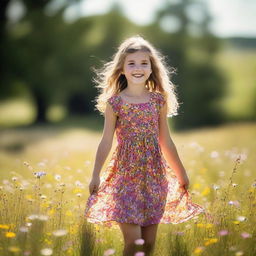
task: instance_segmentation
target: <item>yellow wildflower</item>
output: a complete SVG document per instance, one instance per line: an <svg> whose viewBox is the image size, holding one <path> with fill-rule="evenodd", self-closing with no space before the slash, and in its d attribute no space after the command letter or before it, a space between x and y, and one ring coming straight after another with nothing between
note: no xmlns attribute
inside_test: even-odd
<svg viewBox="0 0 256 256"><path fill-rule="evenodd" d="M192 188L195 189L199 189L201 186L202 185L198 183L194 183L196 184L193 184Z"/></svg>
<svg viewBox="0 0 256 256"><path fill-rule="evenodd" d="M202 253L204 248L200 246L201 247L197 247L195 248L193 253L196 254L201 254Z"/></svg>
<svg viewBox="0 0 256 256"><path fill-rule="evenodd" d="M9 229L9 226L5 224L0 224L0 229Z"/></svg>
<svg viewBox="0 0 256 256"><path fill-rule="evenodd" d="M73 214L71 210L67 210L65 214L67 215L65 216L72 216Z"/></svg>
<svg viewBox="0 0 256 256"><path fill-rule="evenodd" d="M83 190L79 188L75 188L75 190L74 188L72 192L74 193L74 194L82 192Z"/></svg>
<svg viewBox="0 0 256 256"><path fill-rule="evenodd" d="M29 200L33 199L33 196L30 194L26 194L25 197L28 201Z"/></svg>
<svg viewBox="0 0 256 256"><path fill-rule="evenodd" d="M12 232L6 232L5 235L7 238L11 238L16 237L16 234Z"/></svg>
<svg viewBox="0 0 256 256"><path fill-rule="evenodd" d="M213 226L213 224L212 223L208 223L204 226L207 228L212 228Z"/></svg>
<svg viewBox="0 0 256 256"><path fill-rule="evenodd" d="M202 228L206 226L202 223L197 223L197 227L198 227Z"/></svg>
<svg viewBox="0 0 256 256"><path fill-rule="evenodd" d="M217 243L218 239L216 238L209 238L211 239L206 239L208 240L204 243L205 245L206 246L207 246L214 243Z"/></svg>
<svg viewBox="0 0 256 256"><path fill-rule="evenodd" d="M48 203L50 202L44 202L40 204L42 208L48 208L50 204Z"/></svg>
<svg viewBox="0 0 256 256"><path fill-rule="evenodd" d="M68 255L69 254L72 254L73 256L73 250L70 246L67 250Z"/></svg>
<svg viewBox="0 0 256 256"><path fill-rule="evenodd" d="M240 221L237 220L232 222L237 225L238 224L240 224Z"/></svg>
<svg viewBox="0 0 256 256"><path fill-rule="evenodd" d="M9 251L14 253L22 251L21 250L19 247L15 246L12 246L8 247L8 249Z"/></svg>
<svg viewBox="0 0 256 256"><path fill-rule="evenodd" d="M53 215L55 212L55 210L53 209L51 209L47 211L47 215Z"/></svg>
<svg viewBox="0 0 256 256"><path fill-rule="evenodd" d="M208 187L206 187L201 193L202 196L205 196L209 194L210 192L210 188Z"/></svg>
<svg viewBox="0 0 256 256"><path fill-rule="evenodd" d="M46 238L44 241L46 241L44 242L48 244L48 245L52 244L52 241Z"/></svg>

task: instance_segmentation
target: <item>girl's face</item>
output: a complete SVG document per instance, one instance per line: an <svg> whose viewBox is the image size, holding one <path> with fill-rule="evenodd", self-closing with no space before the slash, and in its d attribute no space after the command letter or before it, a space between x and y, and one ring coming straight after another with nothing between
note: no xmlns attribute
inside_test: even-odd
<svg viewBox="0 0 256 256"><path fill-rule="evenodd" d="M145 85L146 80L147 80L152 72L150 59L149 54L148 52L138 51L137 52L131 53L127 55L124 62L122 74L124 74L127 80L128 84Z"/></svg>

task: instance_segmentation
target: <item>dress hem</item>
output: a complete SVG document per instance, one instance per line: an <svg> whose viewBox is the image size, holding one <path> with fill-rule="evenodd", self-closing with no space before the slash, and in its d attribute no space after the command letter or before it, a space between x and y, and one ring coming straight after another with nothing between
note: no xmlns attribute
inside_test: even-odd
<svg viewBox="0 0 256 256"><path fill-rule="evenodd" d="M155 222L145 225L144 225L138 222L131 222L123 221L116 219L112 219L104 220L104 221L94 218L86 217L85 215L86 220L90 223L97 224L105 226L109 226L109 227L113 226L113 222L118 224L119 223L123 223L134 224L139 225L144 227L147 226L157 224L179 224L187 221L191 219L192 219L200 214L204 213L205 215L205 209L201 209L203 210L195 211L194 211L189 215L183 219L179 221L175 222L169 221L160 220L160 221L153 223Z"/></svg>

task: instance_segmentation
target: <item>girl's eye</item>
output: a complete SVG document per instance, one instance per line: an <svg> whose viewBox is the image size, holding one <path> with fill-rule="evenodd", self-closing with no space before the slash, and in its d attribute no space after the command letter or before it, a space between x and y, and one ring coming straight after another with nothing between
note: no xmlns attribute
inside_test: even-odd
<svg viewBox="0 0 256 256"><path fill-rule="evenodd" d="M142 63L142 65L147 65L147 63Z"/></svg>
<svg viewBox="0 0 256 256"><path fill-rule="evenodd" d="M130 63L127 65L133 65L135 63Z"/></svg>

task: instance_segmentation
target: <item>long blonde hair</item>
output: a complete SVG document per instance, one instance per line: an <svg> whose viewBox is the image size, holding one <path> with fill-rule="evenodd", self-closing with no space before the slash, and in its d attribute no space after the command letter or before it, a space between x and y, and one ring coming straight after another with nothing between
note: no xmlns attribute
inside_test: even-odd
<svg viewBox="0 0 256 256"><path fill-rule="evenodd" d="M179 106L175 90L174 85L169 78L172 73L176 73L174 68L169 68L166 63L162 54L158 51L146 40L142 37L138 35L129 38L123 41L114 55L111 61L105 63L101 69L97 70L93 69L96 71L96 77L93 81L96 83L96 87L100 89L100 94L96 98L96 108L101 112L99 113L104 114L107 100L113 95L119 93L127 87L127 81L124 75L121 74L123 67L125 58L128 54L133 53L137 51L144 51L149 52L149 55L151 63L152 72L150 76L146 82L146 87L149 91L153 92L153 91L162 93L167 103L167 117L177 115L177 111Z"/></svg>

